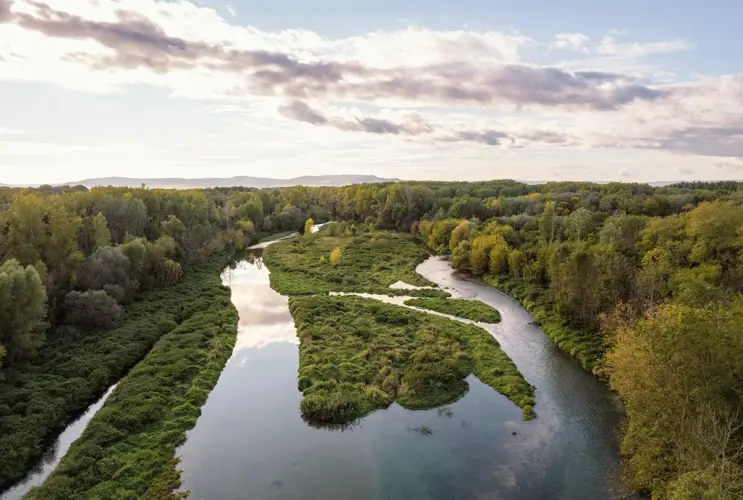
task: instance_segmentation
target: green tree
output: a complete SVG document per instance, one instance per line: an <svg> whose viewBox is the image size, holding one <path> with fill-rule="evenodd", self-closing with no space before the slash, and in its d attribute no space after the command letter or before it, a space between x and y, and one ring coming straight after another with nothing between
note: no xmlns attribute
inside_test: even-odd
<svg viewBox="0 0 743 500"><path fill-rule="evenodd" d="M43 333L47 326L44 320L46 313L46 293L36 269L31 266L23 267L14 258L0 265L0 343L6 350L6 364L19 360L28 359L34 356L41 342Z"/></svg>
<svg viewBox="0 0 743 500"><path fill-rule="evenodd" d="M89 290L84 292L72 291L68 293L65 302L66 315L65 319L68 324L87 329L102 329L109 330L114 328L118 325L122 310L114 298L102 290Z"/></svg>
<svg viewBox="0 0 743 500"><path fill-rule="evenodd" d="M451 254L450 260L452 268L462 271L471 271L471 254L472 246L469 240L461 240Z"/></svg>
<svg viewBox="0 0 743 500"><path fill-rule="evenodd" d="M523 275L526 262L526 257L524 253L517 249L513 249L510 253L508 257L508 267L512 276L519 277Z"/></svg>

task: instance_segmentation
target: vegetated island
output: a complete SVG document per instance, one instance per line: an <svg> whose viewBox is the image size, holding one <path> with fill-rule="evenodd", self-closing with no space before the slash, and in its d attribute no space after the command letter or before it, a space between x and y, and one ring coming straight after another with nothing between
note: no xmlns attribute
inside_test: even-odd
<svg viewBox="0 0 743 500"><path fill-rule="evenodd" d="M393 284L400 281L416 286L435 287L437 286L416 273L414 268L429 256L429 252L416 243L414 238L409 234L381 231L351 234L357 227L342 222L330 224L317 233L273 244L262 257L271 270L270 279L272 288L285 295L309 295L332 292L371 293L387 295L409 295L431 297L447 297L449 293L438 289L408 290L389 288ZM341 260L340 265L331 265L330 259L334 249Z"/></svg>
<svg viewBox="0 0 743 500"><path fill-rule="evenodd" d="M351 229L339 224L331 224L318 233L274 244L264 254L264 261L271 271L271 286L279 292L290 296L290 309L295 320L300 341L299 387L303 394L301 409L304 416L311 421L338 424L350 422L396 401L404 407L412 409L432 408L459 399L467 390L466 376L472 373L523 409L525 419L534 418L534 391L491 335L480 327L362 297L318 295L330 292L373 293L414 292L410 290L390 290L389 285L401 281L421 286L434 285L415 273L415 267L429 255L408 235L385 231L360 231L353 235Z"/></svg>
<svg viewBox="0 0 743 500"><path fill-rule="evenodd" d="M413 306L467 319L477 322L486 323L498 323L501 319L500 313L492 307L482 302L476 300L472 300L445 298L437 298L428 297L408 299L403 303L406 305Z"/></svg>

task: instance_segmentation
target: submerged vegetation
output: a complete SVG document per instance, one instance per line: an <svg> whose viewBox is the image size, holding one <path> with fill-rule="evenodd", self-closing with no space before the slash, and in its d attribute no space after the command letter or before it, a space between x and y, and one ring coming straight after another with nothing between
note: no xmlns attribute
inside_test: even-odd
<svg viewBox="0 0 743 500"><path fill-rule="evenodd" d="M469 300L445 298L413 298L405 301L405 304L471 320L476 322L489 323L498 323L501 319L498 311L490 306L479 301L475 300Z"/></svg>
<svg viewBox="0 0 743 500"><path fill-rule="evenodd" d="M301 410L306 417L318 421L342 423L356 419L396 401L404 407L412 409L433 408L460 398L467 390L466 377L471 373L506 396L523 409L526 417L532 418L533 388L523 378L513 363L490 334L479 327L370 299L351 296L333 296L291 297L290 306L301 342L300 350L299 388L303 391Z"/></svg>

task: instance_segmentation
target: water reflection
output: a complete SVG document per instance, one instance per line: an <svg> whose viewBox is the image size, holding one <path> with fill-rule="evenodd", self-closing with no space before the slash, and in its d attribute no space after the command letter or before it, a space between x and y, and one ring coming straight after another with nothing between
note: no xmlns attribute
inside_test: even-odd
<svg viewBox="0 0 743 500"><path fill-rule="evenodd" d="M498 325L485 325L521 369L528 381L537 386L537 421L523 422L519 408L473 376L468 377L469 391L463 398L445 407L427 411L408 411L395 404L350 426L318 427L302 420L299 410L301 394L297 388L298 346L287 300L269 287L268 273L258 252L223 275L240 313L238 341L233 355L203 409L202 414L181 450L184 486L192 491L192 498L213 500L262 499L389 499L398 500L470 498L535 499L609 498L606 474L616 467L617 453L612 441L616 414L607 389L558 350L532 322L531 316L509 297L480 284L453 275L445 262L433 258L419 267L420 273L461 298L478 298L500 310L504 321ZM400 297L384 298L397 303Z"/></svg>

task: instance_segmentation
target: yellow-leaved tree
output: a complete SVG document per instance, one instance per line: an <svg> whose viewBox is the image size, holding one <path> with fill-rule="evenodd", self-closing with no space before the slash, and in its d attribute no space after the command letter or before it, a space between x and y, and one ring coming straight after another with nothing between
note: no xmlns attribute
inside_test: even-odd
<svg viewBox="0 0 743 500"><path fill-rule="evenodd" d="M339 247L335 247L332 251L329 258L329 263L330 261L331 266L335 267L341 263L342 259L342 251Z"/></svg>
<svg viewBox="0 0 743 500"><path fill-rule="evenodd" d="M314 224L314 222L312 218L308 218L306 221L304 228L304 235L309 235L313 231L311 231Z"/></svg>

